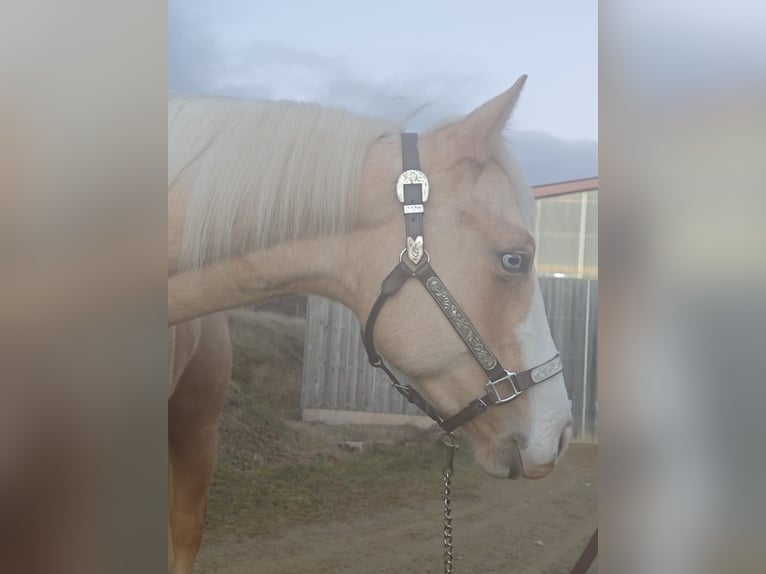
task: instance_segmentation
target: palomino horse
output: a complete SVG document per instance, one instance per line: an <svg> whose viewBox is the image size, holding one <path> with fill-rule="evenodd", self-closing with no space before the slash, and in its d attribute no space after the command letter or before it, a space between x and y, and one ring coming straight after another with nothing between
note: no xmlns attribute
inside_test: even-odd
<svg viewBox="0 0 766 574"><path fill-rule="evenodd" d="M404 254L402 207L395 189L402 170L404 147L400 125L312 105L170 95L169 100L169 322L171 326L210 313L292 293L312 293L340 301L353 310L364 326L370 317L383 281ZM461 119L424 133L417 144L418 164L431 183L427 207L405 205L405 213L422 212L428 257L474 330L502 365L520 372L548 363L556 356L534 268L534 199L501 135L524 84L524 76L508 90ZM411 379L415 387L440 414L453 415L494 387L464 332L417 281L407 281L373 315L376 351ZM501 399L462 426L473 441L478 465L493 476L539 478L549 473L566 448L571 432L571 412L560 368L544 382L511 399Z"/></svg>

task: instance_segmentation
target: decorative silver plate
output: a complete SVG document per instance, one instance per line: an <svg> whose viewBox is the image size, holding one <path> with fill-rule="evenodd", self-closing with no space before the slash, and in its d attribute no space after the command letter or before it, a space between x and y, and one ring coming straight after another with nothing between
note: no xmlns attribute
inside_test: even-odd
<svg viewBox="0 0 766 574"><path fill-rule="evenodd" d="M483 368L490 370L497 365L497 360L484 343L477 331L441 280L437 277L430 277L426 283L426 287L445 315Z"/></svg>
<svg viewBox="0 0 766 574"><path fill-rule="evenodd" d="M407 253L410 260L416 265L420 262L421 259L424 252L423 245L423 236L418 236L414 239L408 236L406 239L407 247Z"/></svg>
<svg viewBox="0 0 766 574"><path fill-rule="evenodd" d="M531 370L531 378L535 384L546 380L563 371L563 365L559 355L547 362Z"/></svg>
<svg viewBox="0 0 766 574"><path fill-rule="evenodd" d="M426 202L429 195L429 183L427 177L423 172L416 170L406 170L399 177L396 186L396 190L399 201L403 203L404 201L404 184L421 184L422 196L421 202Z"/></svg>

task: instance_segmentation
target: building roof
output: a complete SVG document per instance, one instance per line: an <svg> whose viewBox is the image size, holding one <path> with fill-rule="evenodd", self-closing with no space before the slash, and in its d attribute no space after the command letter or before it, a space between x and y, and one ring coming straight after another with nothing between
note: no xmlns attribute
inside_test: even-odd
<svg viewBox="0 0 766 574"><path fill-rule="evenodd" d="M598 190L598 177L593 177L542 185L534 186L532 188L536 199L574 193Z"/></svg>

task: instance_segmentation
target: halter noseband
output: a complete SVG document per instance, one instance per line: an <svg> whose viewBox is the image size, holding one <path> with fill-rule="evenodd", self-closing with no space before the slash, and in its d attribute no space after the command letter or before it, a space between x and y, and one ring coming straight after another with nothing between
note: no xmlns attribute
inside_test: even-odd
<svg viewBox="0 0 766 574"><path fill-rule="evenodd" d="M564 370L558 354L546 362L521 372L512 372L505 369L481 338L478 332L431 266L429 255L425 248L423 227L424 205L428 198L430 189L427 177L421 172L417 144L417 133L401 133L403 170L396 184L397 195L403 206L405 220L406 244L399 257L399 263L382 282L381 291L370 312L363 336L363 342L372 366L383 370L391 380L396 390L430 417L446 432L451 432L485 411L489 406L508 403L514 400L530 387L550 379ZM377 352L374 343L374 329L376 321L386 301L398 292L410 278L417 278L424 286L484 371L487 377L486 394L472 401L458 413L446 418L411 385L402 385Z"/></svg>

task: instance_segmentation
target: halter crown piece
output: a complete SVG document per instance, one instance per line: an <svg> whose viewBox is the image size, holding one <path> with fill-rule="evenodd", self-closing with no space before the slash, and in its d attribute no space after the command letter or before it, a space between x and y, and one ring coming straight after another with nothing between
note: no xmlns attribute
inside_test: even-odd
<svg viewBox="0 0 766 574"><path fill-rule="evenodd" d="M431 266L430 258L425 247L423 222L426 202L431 191L426 175L421 171L417 143L417 133L401 133L403 172L397 180L396 191L399 201L403 204L406 238L405 248L401 251L398 264L382 282L381 291L371 310L363 334L363 342L372 366L382 369L391 380L396 390L430 417L446 432L451 432L485 411L489 406L508 403L517 398L528 388L552 378L564 370L559 354L541 364L521 372L513 372L505 369L483 341L478 332ZM407 281L413 278L419 279L486 374L486 394L472 401L458 413L446 418L412 386L402 384L377 352L374 343L374 331L375 323L386 301L398 292Z"/></svg>

